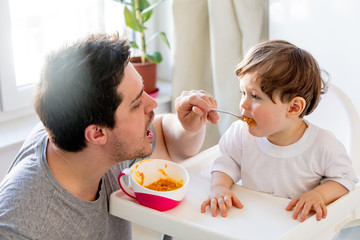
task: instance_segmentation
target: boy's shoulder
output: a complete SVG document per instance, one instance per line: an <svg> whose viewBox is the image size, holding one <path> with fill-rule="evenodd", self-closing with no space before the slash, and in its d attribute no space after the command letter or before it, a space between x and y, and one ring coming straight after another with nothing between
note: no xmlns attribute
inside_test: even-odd
<svg viewBox="0 0 360 240"><path fill-rule="evenodd" d="M344 148L344 146L342 142L337 138L335 134L327 129L323 128L312 123L308 121L306 122L308 125L308 129L314 137L314 144L319 147L324 148L331 149L335 151L339 151L339 148Z"/></svg>

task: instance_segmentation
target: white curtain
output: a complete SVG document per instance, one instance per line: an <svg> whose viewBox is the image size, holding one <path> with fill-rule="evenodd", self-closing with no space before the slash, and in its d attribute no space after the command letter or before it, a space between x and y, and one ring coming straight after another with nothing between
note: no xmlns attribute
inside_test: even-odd
<svg viewBox="0 0 360 240"><path fill-rule="evenodd" d="M239 87L239 83L234 72L236 66L249 48L257 43L268 39L268 0L173 0L173 12L175 32L175 43L173 77L173 96L179 96L183 90L200 89L206 90L214 95L218 102L218 108L239 113L239 104L240 98ZM217 126L209 126L207 130L207 135L203 149L207 148L217 143L219 138L236 118L222 114Z"/></svg>

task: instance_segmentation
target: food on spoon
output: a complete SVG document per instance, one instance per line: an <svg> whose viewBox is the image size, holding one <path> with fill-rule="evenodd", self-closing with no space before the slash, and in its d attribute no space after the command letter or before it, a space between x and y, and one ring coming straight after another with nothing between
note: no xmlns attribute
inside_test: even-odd
<svg viewBox="0 0 360 240"><path fill-rule="evenodd" d="M254 119L245 117L242 117L242 120L247 123L249 127L255 127L256 125L256 123Z"/></svg>

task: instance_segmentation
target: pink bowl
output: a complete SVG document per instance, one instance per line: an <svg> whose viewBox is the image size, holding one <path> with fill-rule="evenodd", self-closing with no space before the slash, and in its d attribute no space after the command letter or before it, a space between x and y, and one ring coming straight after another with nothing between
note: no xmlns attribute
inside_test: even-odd
<svg viewBox="0 0 360 240"><path fill-rule="evenodd" d="M186 169L180 165L167 160L157 159L147 159L137 163L130 168L124 169L120 174L118 180L120 187L124 193L133 198L138 200L140 204L160 211L164 211L175 207L183 200L189 179L189 175ZM182 182L183 186L177 189L169 191L157 191L144 187L160 179L161 178L165 179L169 178L178 182ZM122 177L126 175L130 177L130 181L129 186L125 184Z"/></svg>

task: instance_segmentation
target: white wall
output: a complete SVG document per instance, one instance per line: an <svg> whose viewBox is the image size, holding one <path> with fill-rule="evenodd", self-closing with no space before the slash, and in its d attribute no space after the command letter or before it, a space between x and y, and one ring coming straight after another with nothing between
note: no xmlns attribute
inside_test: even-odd
<svg viewBox="0 0 360 240"><path fill-rule="evenodd" d="M331 82L341 88L351 98L359 114L360 112L360 96L359 92L360 88L360 0L269 0L269 39L282 39L287 40L308 51L316 58L321 68L325 69L331 76ZM337 109L334 109L335 114Z"/></svg>

